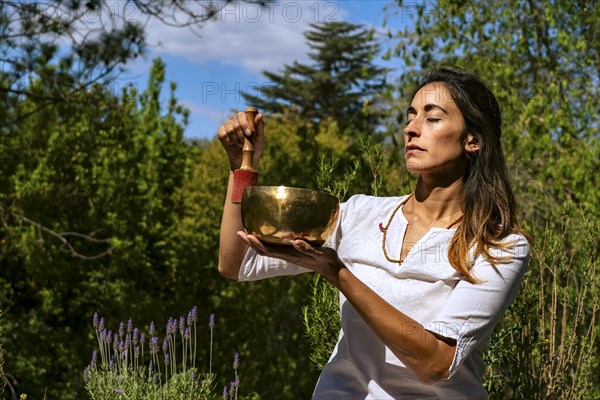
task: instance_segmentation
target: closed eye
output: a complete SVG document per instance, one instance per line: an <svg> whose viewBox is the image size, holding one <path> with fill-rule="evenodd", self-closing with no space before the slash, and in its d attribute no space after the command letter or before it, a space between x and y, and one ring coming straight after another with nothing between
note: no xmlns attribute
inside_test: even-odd
<svg viewBox="0 0 600 400"><path fill-rule="evenodd" d="M436 118L427 118L427 121L432 123L436 123L440 121L442 119Z"/></svg>

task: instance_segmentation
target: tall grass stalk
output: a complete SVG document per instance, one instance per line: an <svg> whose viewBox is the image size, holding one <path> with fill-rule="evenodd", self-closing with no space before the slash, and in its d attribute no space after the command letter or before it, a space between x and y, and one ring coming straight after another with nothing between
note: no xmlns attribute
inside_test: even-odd
<svg viewBox="0 0 600 400"><path fill-rule="evenodd" d="M9 383L7 378L4 373L3 364L4 366L3 353L3 346L2 346L4 338L4 328L2 315L2 311L0 308L0 395L4 395L5 390L4 389Z"/></svg>
<svg viewBox="0 0 600 400"><path fill-rule="evenodd" d="M211 314L209 319L210 339L209 360L209 374L212 374L212 364L213 344L213 338L215 325L214 314Z"/></svg>

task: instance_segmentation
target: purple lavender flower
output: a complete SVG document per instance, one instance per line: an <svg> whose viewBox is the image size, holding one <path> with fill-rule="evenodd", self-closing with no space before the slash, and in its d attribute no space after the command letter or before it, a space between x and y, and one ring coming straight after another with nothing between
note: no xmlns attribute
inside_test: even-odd
<svg viewBox="0 0 600 400"><path fill-rule="evenodd" d="M189 340L190 338L190 329L191 328L187 327L186 326L184 334L184 338L185 340Z"/></svg>
<svg viewBox="0 0 600 400"><path fill-rule="evenodd" d="M169 345L168 340L166 336L163 341L162 349L164 353L166 353L168 349L168 343Z"/></svg>
<svg viewBox="0 0 600 400"><path fill-rule="evenodd" d="M237 371L237 370L239 366L239 355L237 352L234 354L233 369Z"/></svg>
<svg viewBox="0 0 600 400"><path fill-rule="evenodd" d="M140 345L143 347L145 344L145 334L142 332L140 335Z"/></svg>
<svg viewBox="0 0 600 400"><path fill-rule="evenodd" d="M196 378L196 375L194 371L191 372L191 378L193 382Z"/></svg>
<svg viewBox="0 0 600 400"><path fill-rule="evenodd" d="M88 366L83 370L84 378L84 383L87 383L89 380L89 376L90 366Z"/></svg>
<svg viewBox="0 0 600 400"><path fill-rule="evenodd" d="M131 345L131 341L130 334L127 334L125 339L125 343L124 348L129 348Z"/></svg>
<svg viewBox="0 0 600 400"><path fill-rule="evenodd" d="M169 319L167 322L167 336L177 333L177 323L173 317L169 317ZM175 325L175 329L173 329L173 325Z"/></svg>
<svg viewBox="0 0 600 400"><path fill-rule="evenodd" d="M127 333L132 333L133 329L133 322L131 318L128 320L127 329Z"/></svg>
<svg viewBox="0 0 600 400"><path fill-rule="evenodd" d="M214 314L210 314L209 321L209 327L212 331L215 327L215 318Z"/></svg>
<svg viewBox="0 0 600 400"><path fill-rule="evenodd" d="M139 331L138 328L136 328L133 330L132 337L132 342L134 346L137 346L138 342Z"/></svg>
<svg viewBox="0 0 600 400"><path fill-rule="evenodd" d="M228 400L228 392L227 387L225 384L223 391L223 400Z"/></svg>
<svg viewBox="0 0 600 400"><path fill-rule="evenodd" d="M185 319L182 315L179 320L179 330L181 335L185 334L184 333L185 325Z"/></svg>
<svg viewBox="0 0 600 400"><path fill-rule="evenodd" d="M232 399L234 398L235 390L235 382L233 381L230 382L230 386L229 393L230 399Z"/></svg>
<svg viewBox="0 0 600 400"><path fill-rule="evenodd" d="M177 332L177 320L175 318L171 318L170 333L171 335L175 335Z"/></svg>
<svg viewBox="0 0 600 400"><path fill-rule="evenodd" d="M138 359L140 355L140 348L139 346L135 346L135 348L134 355L136 359Z"/></svg>
<svg viewBox="0 0 600 400"><path fill-rule="evenodd" d="M106 343L110 348L112 341L113 335L111 330L109 330L106 334Z"/></svg>
<svg viewBox="0 0 600 400"><path fill-rule="evenodd" d="M149 332L150 336L154 336L156 335L156 331L154 321L151 321L149 328Z"/></svg>
<svg viewBox="0 0 600 400"><path fill-rule="evenodd" d="M118 333L115 333L113 339L113 348L115 352L119 350L119 338L117 334Z"/></svg>
<svg viewBox="0 0 600 400"><path fill-rule="evenodd" d="M92 361L91 359L90 367L96 369L97 361L97 352L95 349L92 354Z"/></svg>
<svg viewBox="0 0 600 400"><path fill-rule="evenodd" d="M154 354L158 353L159 349L158 338L157 336L153 336L150 341L150 349L152 354Z"/></svg>
<svg viewBox="0 0 600 400"><path fill-rule="evenodd" d="M197 312L197 308L198 307L194 306L191 311L192 315L191 316L192 323L195 323L197 320L198 313Z"/></svg>
<svg viewBox="0 0 600 400"><path fill-rule="evenodd" d="M192 312L191 309L188 313L187 320L187 325L189 328L192 324Z"/></svg>
<svg viewBox="0 0 600 400"><path fill-rule="evenodd" d="M99 326L99 317L96 311L93 315L93 328L97 330Z"/></svg>
<svg viewBox="0 0 600 400"><path fill-rule="evenodd" d="M100 337L99 335L100 341L101 343L105 343L107 340L107 333L106 329L102 329L100 332Z"/></svg>
<svg viewBox="0 0 600 400"><path fill-rule="evenodd" d="M116 388L115 387L114 392L119 395L124 395L124 394L120 389Z"/></svg>
<svg viewBox="0 0 600 400"><path fill-rule="evenodd" d="M119 339L122 339L124 335L124 324L121 320L119 327L118 333L119 335Z"/></svg>
<svg viewBox="0 0 600 400"><path fill-rule="evenodd" d="M235 380L235 387L236 389L239 388L240 380L239 375L236 375Z"/></svg>
<svg viewBox="0 0 600 400"><path fill-rule="evenodd" d="M115 359L114 355L112 355L110 360L109 363L109 370L112 371L114 370L115 360Z"/></svg>
<svg viewBox="0 0 600 400"><path fill-rule="evenodd" d="M167 366L168 366L170 362L170 359L168 351L166 354L165 352L164 362L166 367Z"/></svg>
<svg viewBox="0 0 600 400"><path fill-rule="evenodd" d="M152 382L155 384L157 384L158 380L157 381L157 377L155 373L152 377Z"/></svg>
<svg viewBox="0 0 600 400"><path fill-rule="evenodd" d="M99 321L98 330L102 331L105 327L105 320L102 316Z"/></svg>

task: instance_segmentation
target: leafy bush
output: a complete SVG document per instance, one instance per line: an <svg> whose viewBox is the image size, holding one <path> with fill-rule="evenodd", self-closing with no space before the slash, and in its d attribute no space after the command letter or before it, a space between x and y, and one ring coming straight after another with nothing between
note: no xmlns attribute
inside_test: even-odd
<svg viewBox="0 0 600 400"><path fill-rule="evenodd" d="M494 334L489 351L486 356L489 367L485 382L492 398L505 399L600 399L600 389L595 385L593 372L598 370L598 345L597 340L600 326L597 321L600 303L600 278L598 274L600 245L599 221L580 216L577 226L568 228L571 217L566 217L563 232L558 232L547 228L542 234L538 243L533 247L529 270L524 280L521 292ZM579 250L569 251L568 243L578 225L580 233L575 236L579 239Z"/></svg>

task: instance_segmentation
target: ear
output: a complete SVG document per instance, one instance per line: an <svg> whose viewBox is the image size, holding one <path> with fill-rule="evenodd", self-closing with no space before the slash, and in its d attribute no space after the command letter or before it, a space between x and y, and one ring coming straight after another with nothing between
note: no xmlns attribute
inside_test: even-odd
<svg viewBox="0 0 600 400"><path fill-rule="evenodd" d="M470 134L468 134L467 139L467 141L465 145L465 151L468 152L476 152L480 150L481 146L479 141L478 138Z"/></svg>

